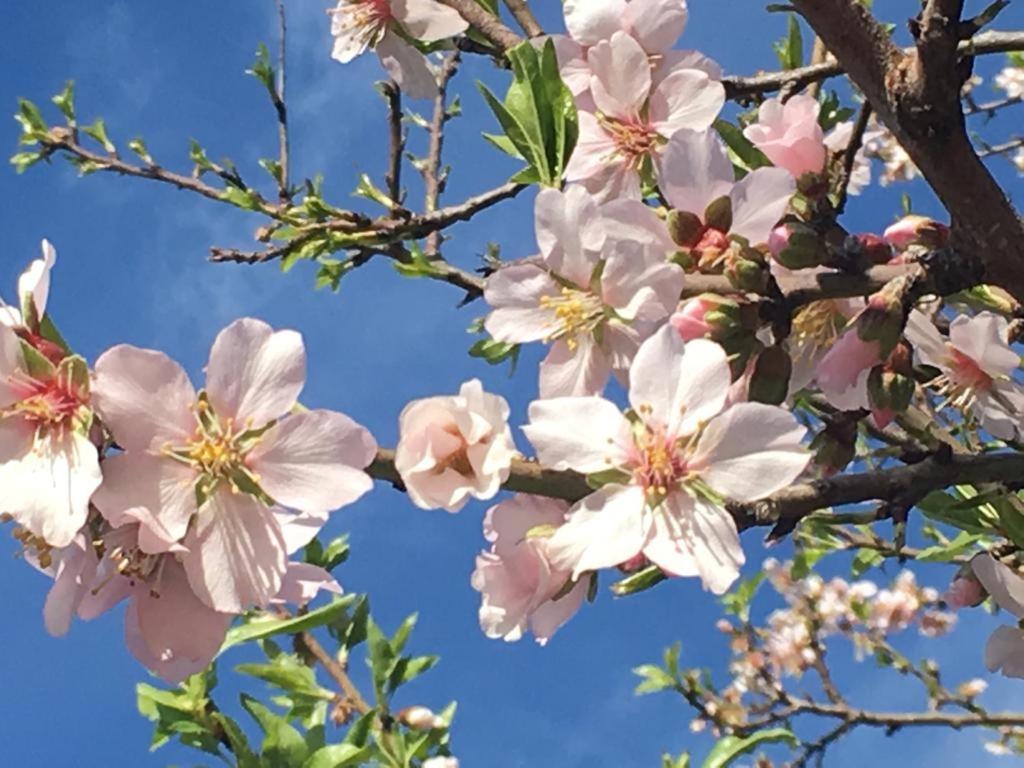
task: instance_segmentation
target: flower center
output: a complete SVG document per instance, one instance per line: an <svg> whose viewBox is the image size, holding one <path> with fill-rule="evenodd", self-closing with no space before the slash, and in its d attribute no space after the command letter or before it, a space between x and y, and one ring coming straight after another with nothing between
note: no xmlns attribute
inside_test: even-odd
<svg viewBox="0 0 1024 768"><path fill-rule="evenodd" d="M10 409L8 413L20 415L36 426L67 426L85 404L81 393L69 376L60 376L46 380L36 379L24 373L11 377L10 382L21 397Z"/></svg>
<svg viewBox="0 0 1024 768"><path fill-rule="evenodd" d="M960 387L983 391L988 391L991 387L993 382L992 377L983 371L976 361L954 348L950 347L949 354L951 367L950 378Z"/></svg>
<svg viewBox="0 0 1024 768"><path fill-rule="evenodd" d="M375 45L383 35L387 25L393 18L389 0L351 0L338 8L330 10L336 26L335 34L344 31L355 35L363 48Z"/></svg>
<svg viewBox="0 0 1024 768"><path fill-rule="evenodd" d="M635 452L629 465L635 481L644 491L648 498L658 501L663 498L688 475L686 455L678 440L670 438L663 427L654 427L639 424L634 435Z"/></svg>
<svg viewBox="0 0 1024 768"><path fill-rule="evenodd" d="M558 339L565 338L570 350L575 350L578 344L577 336L589 334L603 321L605 313L603 301L591 292L567 287L563 287L558 295L540 297L540 307L553 311L555 328L544 340L549 342Z"/></svg>
<svg viewBox="0 0 1024 768"><path fill-rule="evenodd" d="M598 119L603 128L612 138L616 146L617 153L624 161L627 166L635 170L639 168L644 159L652 154L659 144L663 143L663 138L646 123L639 120L622 120L602 115Z"/></svg>
<svg viewBox="0 0 1024 768"><path fill-rule="evenodd" d="M798 348L796 354L800 357L809 358L822 351L829 349L836 341L847 323L847 317L839 311L837 303L829 299L809 303L799 310L793 318L791 329L792 338L796 339Z"/></svg>

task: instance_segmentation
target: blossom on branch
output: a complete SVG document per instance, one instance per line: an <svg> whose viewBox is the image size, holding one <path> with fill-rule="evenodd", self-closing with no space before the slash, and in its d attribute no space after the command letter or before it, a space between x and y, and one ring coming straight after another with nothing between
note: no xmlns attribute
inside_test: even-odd
<svg viewBox="0 0 1024 768"><path fill-rule="evenodd" d="M632 412L628 418L611 402L599 397L577 397L535 401L529 408L530 423L524 429L544 466L595 474L610 482L572 507L568 522L553 535L547 545L554 565L571 569L575 578L584 572L619 565L641 553L670 575L700 577L706 587L717 594L724 593L737 577L744 557L734 520L724 507L723 499L752 502L789 485L805 468L811 456L800 445L806 431L786 409L757 403L741 403L725 408L731 376L725 350L710 341L696 340L685 344L671 326L665 326L642 345L632 366L629 396Z"/></svg>
<svg viewBox="0 0 1024 768"><path fill-rule="evenodd" d="M450 512L458 512L471 497L487 500L493 497L510 473L511 460L517 453L508 423L509 407L504 398L484 391L479 380L474 379L463 383L457 396L440 396L413 401L404 408L400 416L400 436L395 456L395 464L411 500L423 509L444 509Z"/></svg>
<svg viewBox="0 0 1024 768"><path fill-rule="evenodd" d="M586 596L589 580L581 580L570 587L572 573L552 565L548 550L548 542L552 533L564 523L569 504L562 501L520 494L489 509L484 524L485 536L492 546L489 550L478 555L471 584L481 595L480 626L488 637L517 642L529 628L540 645L544 645L556 631L578 610Z"/></svg>
<svg viewBox="0 0 1024 768"><path fill-rule="evenodd" d="M798 179L805 174L820 174L824 169L827 156L824 133L818 121L820 106L816 98L808 94L797 94L784 101L780 96L765 100L759 107L758 120L744 129L743 135L777 167L785 169Z"/></svg>
<svg viewBox="0 0 1024 768"><path fill-rule="evenodd" d="M369 49L374 49L391 77L407 95L413 98L433 98L437 93L436 76L427 58L410 43L407 37L430 44L463 33L469 25L454 9L432 0L340 0L335 8L329 11L332 18L331 32L335 39L331 57L342 63L348 63Z"/></svg>
<svg viewBox="0 0 1024 768"><path fill-rule="evenodd" d="M541 252L539 263L515 264L501 268L488 278L484 297L493 308L484 326L496 340L510 343L549 342L552 348L540 367L540 397L600 394L612 372L624 378L638 347L676 307L683 283L682 269L666 260L675 247L663 223L650 208L637 201L619 200L601 205L581 187L572 187L564 192L546 188L538 196L535 211L537 238Z"/></svg>
<svg viewBox="0 0 1024 768"><path fill-rule="evenodd" d="M179 555L192 588L209 609L230 614L268 605L282 587L288 555L307 543L326 520L328 512L354 502L371 488L372 482L363 470L375 457L376 443L367 431L343 414L321 410L293 412L305 380L305 352L300 335L292 331L274 332L265 322L247 318L232 323L217 336L210 354L206 390L196 393L183 369L164 354L121 344L102 354L95 367L95 400L104 422L124 452L104 460L104 481L94 502L111 526L140 523L139 548L149 555L186 549Z"/></svg>
<svg viewBox="0 0 1024 768"><path fill-rule="evenodd" d="M1024 620L1024 578L989 554L985 553L975 556L971 561L971 569L995 604L1019 620ZM986 646L984 656L986 667L992 672L1000 671L1008 677L1024 678L1024 630L1019 627L1000 626L991 635Z"/></svg>

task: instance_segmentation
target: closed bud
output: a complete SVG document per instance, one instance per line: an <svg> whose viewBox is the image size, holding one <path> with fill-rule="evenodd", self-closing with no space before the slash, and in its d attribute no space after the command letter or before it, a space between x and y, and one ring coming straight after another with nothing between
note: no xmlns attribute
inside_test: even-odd
<svg viewBox="0 0 1024 768"><path fill-rule="evenodd" d="M747 394L749 400L774 405L778 405L784 402L788 393L792 364L789 354L781 346L771 346L763 350L755 360Z"/></svg>
<svg viewBox="0 0 1024 768"><path fill-rule="evenodd" d="M871 265L879 265L889 263L894 257L892 247L882 238L869 232L848 236L846 243L847 251Z"/></svg>
<svg viewBox="0 0 1024 768"><path fill-rule="evenodd" d="M959 609L978 606L989 596L973 572L972 567L968 564L961 568L955 577L946 593L942 597L943 601L951 608Z"/></svg>
<svg viewBox="0 0 1024 768"><path fill-rule="evenodd" d="M704 213L704 222L707 227L723 233L727 233L731 230L733 220L731 199L727 196L722 196L712 201L707 207Z"/></svg>
<svg viewBox="0 0 1024 768"><path fill-rule="evenodd" d="M886 358L892 352L902 335L905 319L902 303L899 297L884 289L871 296L866 307L856 319L856 332L861 341L878 341L880 358Z"/></svg>
<svg viewBox="0 0 1024 768"><path fill-rule="evenodd" d="M816 230L805 224L796 222L782 225L773 230L769 237L769 249L773 258L780 264L790 269L801 269L819 266L827 254L825 241Z"/></svg>
<svg viewBox="0 0 1024 768"><path fill-rule="evenodd" d="M899 250L903 250L913 245L919 245L931 249L937 249L945 247L949 240L949 228L945 225L930 218L918 215L908 215L888 227L883 234L884 239L891 245Z"/></svg>
<svg viewBox="0 0 1024 768"><path fill-rule="evenodd" d="M912 399L915 389L915 383L912 376L891 370L885 365L873 367L868 378L868 392L869 400L872 410L887 413L898 413L904 411Z"/></svg>
<svg viewBox="0 0 1024 768"><path fill-rule="evenodd" d="M760 291L764 289L766 278L764 267L757 262L738 252L738 249L730 249L725 258L724 273L731 285L740 290L749 291Z"/></svg>
<svg viewBox="0 0 1024 768"><path fill-rule="evenodd" d="M398 715L399 722L414 730L419 730L423 731L441 728L445 726L444 720L438 716L428 708L421 706L412 706L401 711Z"/></svg>
<svg viewBox="0 0 1024 768"><path fill-rule="evenodd" d="M738 326L740 318L739 306L734 301L712 294L703 294L685 302L679 310L670 318L670 322L683 340L688 341L698 338L715 338L723 336Z"/></svg>
<svg viewBox="0 0 1024 768"><path fill-rule="evenodd" d="M997 286L991 285L978 285L960 293L956 298L962 301L977 310L987 310L1006 315L1015 316L1021 314L1022 308L1019 302L1005 290Z"/></svg>
<svg viewBox="0 0 1024 768"><path fill-rule="evenodd" d="M675 243L685 248L691 248L697 244L704 229L704 225L695 213L673 210L668 213L666 221L669 234Z"/></svg>

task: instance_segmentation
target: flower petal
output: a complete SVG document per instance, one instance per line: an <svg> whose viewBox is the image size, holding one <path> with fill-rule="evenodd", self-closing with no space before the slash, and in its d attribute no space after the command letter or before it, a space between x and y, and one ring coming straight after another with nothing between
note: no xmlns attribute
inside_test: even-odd
<svg viewBox="0 0 1024 768"><path fill-rule="evenodd" d="M734 172L732 163L724 146L713 131L698 132L687 129L681 129L672 135L662 154L657 167L659 185L666 198L676 210L693 213L702 217L707 206L716 199L729 194L734 184Z"/></svg>
<svg viewBox="0 0 1024 768"><path fill-rule="evenodd" d="M989 312L982 312L973 317L959 316L952 321L949 332L950 343L977 363L989 375L1010 377L1020 364L1020 356L1008 345L1008 322L1005 318Z"/></svg>
<svg viewBox="0 0 1024 768"><path fill-rule="evenodd" d="M343 593L342 587L329 572L318 566L303 562L290 562L284 576L281 590L274 599L274 603L285 603L303 607L307 605L315 599L320 592L324 591L339 595Z"/></svg>
<svg viewBox="0 0 1024 768"><path fill-rule="evenodd" d="M376 46L376 51L384 68L401 89L405 95L415 99L431 99L437 96L438 87L435 73L426 57L419 51L407 43L389 29Z"/></svg>
<svg viewBox="0 0 1024 768"><path fill-rule="evenodd" d="M914 309L909 313L904 332L907 339L912 345L921 363L944 369L949 369L949 351L945 340L929 317L919 310Z"/></svg>
<svg viewBox="0 0 1024 768"><path fill-rule="evenodd" d="M784 214L792 197L796 190L795 181L788 171L780 168L760 168L754 170L737 183L730 193L733 215L731 233L746 238L752 246L767 242L769 234Z"/></svg>
<svg viewBox="0 0 1024 768"><path fill-rule="evenodd" d="M683 33L688 19L688 12L685 0L632 0L627 4L623 18L624 26L638 41L649 54L659 54L669 51Z"/></svg>
<svg viewBox="0 0 1024 768"><path fill-rule="evenodd" d="M583 187L571 186L564 192L547 187L538 194L535 205L535 227L538 244L546 264L552 271L582 287L588 286L605 237L594 198Z"/></svg>
<svg viewBox="0 0 1024 768"><path fill-rule="evenodd" d="M1005 676L1015 678L1024 678L1024 630L1007 626L1001 626L996 629L990 637L985 648L984 659L987 669L992 672L1001 671Z"/></svg>
<svg viewBox="0 0 1024 768"><path fill-rule="evenodd" d="M632 441L630 425L617 406L601 397L563 397L533 401L529 407L529 424L523 427L524 432L536 451L540 464L553 469L573 469L585 473L597 472L621 465Z"/></svg>
<svg viewBox="0 0 1024 768"><path fill-rule="evenodd" d="M565 0L563 7L566 27L574 40L583 46L591 46L608 39L616 32L620 30L627 3L623 0L602 0L598 3L593 0Z"/></svg>
<svg viewBox="0 0 1024 768"><path fill-rule="evenodd" d="M266 607L281 588L283 576L287 567L286 545L272 510L246 494L234 494L222 488L213 493L200 512L185 541L189 552L181 558L192 589L205 604L216 611L239 614L253 607Z"/></svg>
<svg viewBox="0 0 1024 768"><path fill-rule="evenodd" d="M196 394L183 368L165 354L128 345L118 345L103 353L96 362L92 388L93 404L119 445L126 450L143 450L151 447L158 448L167 443L182 445L193 435L196 425L195 412Z"/></svg>
<svg viewBox="0 0 1024 768"><path fill-rule="evenodd" d="M618 31L608 40L597 43L588 52L587 60L592 72L591 92L598 109L608 116L622 119L638 117L641 108L647 100L651 87L651 74L647 54L636 41L625 32Z"/></svg>
<svg viewBox="0 0 1024 768"><path fill-rule="evenodd" d="M696 451L689 464L690 469L699 473L712 489L732 500L747 502L763 498L791 484L807 466L812 455L800 444L807 431L789 411L779 407L757 403L738 403L713 419L701 435Z"/></svg>
<svg viewBox="0 0 1024 768"><path fill-rule="evenodd" d="M286 414L296 403L305 381L306 358L302 338L297 332L288 330L276 332L266 323L252 318L244 318L234 322L219 333L213 344L207 369L207 394L216 414L222 419L233 418L239 426L249 424L260 427Z"/></svg>
<svg viewBox="0 0 1024 768"><path fill-rule="evenodd" d="M720 112L725 101L725 91L723 85L704 72L694 69L682 69L671 74L660 83L651 95L649 106L649 118L653 128L664 137L670 137L681 128L702 131L710 128Z"/></svg>
<svg viewBox="0 0 1024 768"><path fill-rule="evenodd" d="M972 557L970 564L973 572L996 604L1002 609L1007 611L1019 619L1024 619L1024 578L986 552Z"/></svg>
<svg viewBox="0 0 1024 768"><path fill-rule="evenodd" d="M525 343L542 340L551 334L556 326L552 311L541 307L541 298L549 296L558 296L560 288L547 272L533 264L511 266L499 269L487 278L484 296L488 304L494 308L485 321L485 328L495 340L511 343Z"/></svg>
<svg viewBox="0 0 1024 768"><path fill-rule="evenodd" d="M426 42L433 42L459 35L468 28L468 24L456 10L432 0L391 0L390 4L392 15L404 28L412 38Z"/></svg>
<svg viewBox="0 0 1024 768"><path fill-rule="evenodd" d="M559 340L554 343L545 359L540 363L539 390L541 398L599 395L603 390L611 370L610 361L591 336L578 336L574 347L570 347L566 340Z"/></svg>

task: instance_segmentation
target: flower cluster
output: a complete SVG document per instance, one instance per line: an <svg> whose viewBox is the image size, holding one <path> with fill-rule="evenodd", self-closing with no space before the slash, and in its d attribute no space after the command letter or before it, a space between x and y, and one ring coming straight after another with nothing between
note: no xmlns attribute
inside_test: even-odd
<svg viewBox="0 0 1024 768"><path fill-rule="evenodd" d="M66 633L74 616L89 620L127 599L126 642L131 652L152 671L174 683L206 667L216 654L235 615L285 602L307 604L320 589L341 591L327 571L288 559L315 536L331 511L355 502L372 487L364 469L377 453L370 433L342 413L303 409L297 402L305 380L305 354L301 336L252 319L237 320L219 333L210 355L205 388L196 392L182 367L160 352L120 344L101 355L91 373L84 360L67 350L45 315L54 250L44 242L44 258L32 264L19 281L20 312L8 311L0 330L0 472L5 490L0 503L28 560L55 579L45 607L46 626L53 635Z"/></svg>

